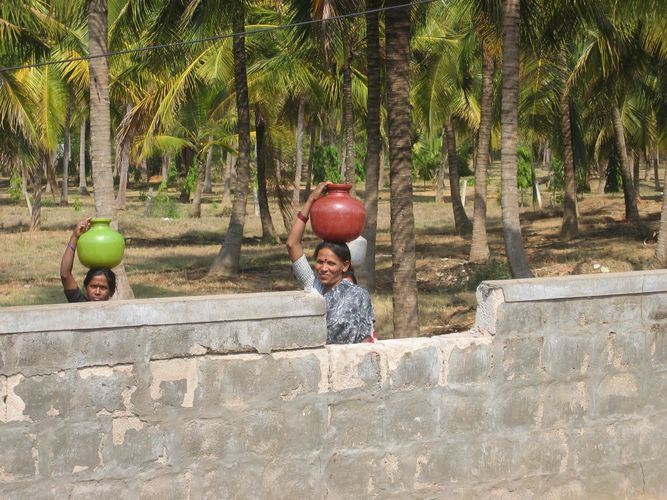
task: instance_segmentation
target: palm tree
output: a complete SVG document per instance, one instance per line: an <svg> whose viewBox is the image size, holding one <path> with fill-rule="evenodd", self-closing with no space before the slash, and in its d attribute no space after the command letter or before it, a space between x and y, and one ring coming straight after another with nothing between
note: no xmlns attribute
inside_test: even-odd
<svg viewBox="0 0 667 500"><path fill-rule="evenodd" d="M443 152L446 148L449 168L450 193L454 215L455 227L457 234L462 235L470 234L472 231L472 224L466 214L462 201L460 193L459 172L456 139L456 134L451 116L446 119L443 129Z"/></svg>
<svg viewBox="0 0 667 500"><path fill-rule="evenodd" d="M106 57L107 49L107 0L90 0L88 15L90 92L91 151L93 184L95 196L95 207L97 216L111 218L117 226L113 187L110 132L111 128L109 101L108 62ZM122 263L113 270L117 276L117 292L113 298L124 299L134 298L134 296Z"/></svg>
<svg viewBox="0 0 667 500"><path fill-rule="evenodd" d="M240 268L240 257L250 174L249 162L250 156L250 107L248 95L245 43L245 35L235 35L233 42L234 64L234 75L238 124L238 153L236 169L237 179L229 226L223 244L210 269L209 274L214 275L238 275ZM232 26L235 33L243 33L245 29L245 20L246 6L244 0L234 0L231 10Z"/></svg>
<svg viewBox="0 0 667 500"><path fill-rule="evenodd" d="M418 65L414 97L417 118L428 139L442 132L442 159L446 158L449 168L450 192L456 232L461 235L471 233L472 225L465 211L460 194L459 169L456 147L456 126L467 133L478 126L479 116L474 89L477 80L473 70L476 46L468 28L470 24L466 9L443 10L440 5L433 5L430 11L434 14L415 37L416 55Z"/></svg>
<svg viewBox="0 0 667 500"><path fill-rule="evenodd" d="M470 247L469 258L471 262L484 262L488 260L490 255L486 227L487 189L487 174L489 161L492 115L493 87L493 75L495 71L495 59L486 40L482 38L481 48L482 54L482 79L480 117L480 122L477 146L475 174L475 186L473 220L472 238Z"/></svg>
<svg viewBox="0 0 667 500"><path fill-rule="evenodd" d="M388 123L390 159L391 164L390 183L391 196L390 205L392 252L393 319L395 336L413 336L419 333L416 272L414 221L412 194L412 124L410 98L410 51L411 7L395 8L403 4L403 0L389 0L386 6L392 8L385 13Z"/></svg>
<svg viewBox="0 0 667 500"><path fill-rule="evenodd" d="M366 8L370 11L366 16L367 48L367 86L368 90L366 127L367 149L365 169L366 173L364 200L366 219L363 235L367 242L367 248L364 268L360 274L366 285L370 290L374 290L376 285L376 268L375 259L376 251L379 190L380 153L383 146L380 127L381 121L381 66L379 16L375 11L380 4L380 0L366 0Z"/></svg>
<svg viewBox="0 0 667 500"><path fill-rule="evenodd" d="M500 37L498 32L499 22L497 21L499 9L497 3L477 2L474 18L474 26L480 42L482 66L481 73L480 123L478 132L475 171L475 186L472 236L469 257L472 262L484 262L488 260L490 255L486 226L487 192L487 179L489 162L491 133L493 112L493 82L497 57L500 50Z"/></svg>
<svg viewBox="0 0 667 500"><path fill-rule="evenodd" d="M507 255L513 277L518 278L533 277L525 254L520 224L517 185L517 157L518 123L519 69L519 58L520 54L519 37L520 17L519 0L506 0L504 4L503 19L502 78L503 76L502 90L501 128L502 132L501 161L501 200L504 242Z"/></svg>

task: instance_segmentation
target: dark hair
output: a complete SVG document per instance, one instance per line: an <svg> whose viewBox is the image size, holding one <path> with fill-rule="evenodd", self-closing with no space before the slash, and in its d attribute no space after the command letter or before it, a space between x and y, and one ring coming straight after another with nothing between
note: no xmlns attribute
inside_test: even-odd
<svg viewBox="0 0 667 500"><path fill-rule="evenodd" d="M343 273L343 278L351 278L352 283L357 284L358 284L358 282L353 268L351 264L348 270Z"/></svg>
<svg viewBox="0 0 667 500"><path fill-rule="evenodd" d="M346 243L342 242L338 242L325 240L319 243L316 248L314 254L314 258L317 259L317 256L320 250L324 248L328 248L330 250L343 262L350 262L351 267L351 254L349 248Z"/></svg>
<svg viewBox="0 0 667 500"><path fill-rule="evenodd" d="M104 275L107 280L109 288L109 297L113 296L116 290L116 277L112 270L108 269L100 268L91 268L87 273L83 283L86 288L94 276Z"/></svg>

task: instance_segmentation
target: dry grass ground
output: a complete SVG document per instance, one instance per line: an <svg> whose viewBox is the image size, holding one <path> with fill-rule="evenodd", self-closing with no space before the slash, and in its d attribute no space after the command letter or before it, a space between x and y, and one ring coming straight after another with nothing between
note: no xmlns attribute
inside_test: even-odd
<svg viewBox="0 0 667 500"><path fill-rule="evenodd" d="M206 195L201 219L188 218L188 205L179 204L177 218L147 217L143 216L142 186L130 190L128 209L119 213L121 231L127 240L125 266L136 298L287 290L296 288L284 246L260 243L261 228L252 206L248 207L242 260L243 274L237 279L212 279L205 275L221 245L228 221L229 207L220 206L220 194ZM508 267L505 262L497 194L492 187L489 205L489 236L493 261L485 265L472 265L466 261L470 240L454 234L451 210L449 203L435 205L432 188L415 185L415 222L421 334L428 335L467 329L474 320L475 289L480 280L509 277ZM559 207L552 207L547 199L542 209L523 208L522 220L526 251L536 276L552 276L585 273L647 269L654 251L655 241L638 241L623 220L623 199L621 194L607 195L586 194L580 204L580 239L563 244L558 238L561 213ZM0 259L0 306L53 303L64 302L59 279L59 262L72 228L79 219L94 214L92 197L77 197L73 187L69 207L61 207L46 194L42 214L42 231L28 233L29 218L26 207L9 199L6 178L0 181L0 233L2 240ZM388 194L385 190L380 202L377 262L379 289L373 296L379 332L382 338L393 338L391 295L391 269ZM649 190L650 181L643 187L640 213L654 231L658 228L661 194ZM274 223L283 240L287 233L274 206ZM74 273L81 280L86 270L76 261ZM310 233L305 247L313 249L317 241ZM465 209L472 218L471 193ZM78 198L82 207L76 211L71 205Z"/></svg>

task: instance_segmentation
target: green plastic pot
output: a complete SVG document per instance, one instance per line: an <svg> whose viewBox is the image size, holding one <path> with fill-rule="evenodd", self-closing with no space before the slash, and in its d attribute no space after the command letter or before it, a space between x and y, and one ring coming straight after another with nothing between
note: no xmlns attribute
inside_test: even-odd
<svg viewBox="0 0 667 500"><path fill-rule="evenodd" d="M89 268L102 268L109 269L118 265L122 261L125 247L125 242L121 234L110 227L111 218L94 218L90 220L91 226L89 230L82 234L79 238L77 244L77 251L79 260L81 264Z"/></svg>

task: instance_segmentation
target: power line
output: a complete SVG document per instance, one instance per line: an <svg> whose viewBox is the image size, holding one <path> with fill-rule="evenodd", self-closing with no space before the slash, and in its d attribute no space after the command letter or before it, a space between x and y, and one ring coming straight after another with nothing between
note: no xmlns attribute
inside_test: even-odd
<svg viewBox="0 0 667 500"><path fill-rule="evenodd" d="M383 12L390 10L412 6L432 3L439 0L413 0L408 3L392 6L366 10L352 13L339 15L326 19L314 19L281 25L254 29L241 32L214 36L191 40L187 40L108 52L93 56L82 56L59 60L45 61L24 65L5 67L0 67L0 73L57 64L62 64L98 58L109 58L114 56L130 54L175 47L191 45L208 42L221 40L239 36L246 36L321 23L362 16L367 14Z"/></svg>

